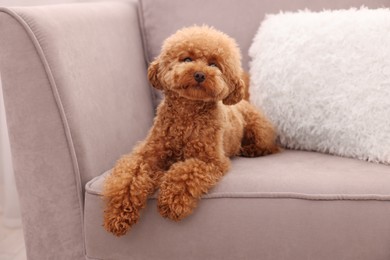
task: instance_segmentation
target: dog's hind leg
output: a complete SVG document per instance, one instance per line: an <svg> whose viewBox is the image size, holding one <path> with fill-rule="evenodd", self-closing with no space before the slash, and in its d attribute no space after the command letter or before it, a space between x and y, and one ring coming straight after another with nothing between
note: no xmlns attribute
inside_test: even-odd
<svg viewBox="0 0 390 260"><path fill-rule="evenodd" d="M239 109L242 114L245 121L244 131L239 155L246 157L256 157L279 152L280 150L276 143L276 133L270 121L259 111L253 106L246 101L242 101L238 106Z"/></svg>

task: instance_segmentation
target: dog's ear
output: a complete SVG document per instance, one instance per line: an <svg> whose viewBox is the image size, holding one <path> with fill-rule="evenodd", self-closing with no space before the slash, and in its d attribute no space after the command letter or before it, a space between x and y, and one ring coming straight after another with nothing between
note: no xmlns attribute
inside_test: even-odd
<svg viewBox="0 0 390 260"><path fill-rule="evenodd" d="M151 63L150 64L148 70L148 78L153 87L160 90L164 90L163 89L162 85L159 79L159 59L157 58Z"/></svg>
<svg viewBox="0 0 390 260"><path fill-rule="evenodd" d="M244 98L245 94L245 84L244 80L240 77L238 78L232 82L232 89L233 89L226 98L223 99L223 104L228 105L233 105L239 102Z"/></svg>

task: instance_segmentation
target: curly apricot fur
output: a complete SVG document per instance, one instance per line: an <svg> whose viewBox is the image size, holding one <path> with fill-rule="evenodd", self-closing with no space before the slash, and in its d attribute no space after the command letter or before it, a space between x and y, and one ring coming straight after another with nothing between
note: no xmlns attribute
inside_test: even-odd
<svg viewBox="0 0 390 260"><path fill-rule="evenodd" d="M138 221L141 211L146 205L147 198L159 188L158 209L163 217L178 221L190 215L196 207L202 195L206 194L211 187L215 186L230 167L229 157L240 155L250 157L270 154L280 151L275 142L276 135L272 125L262 113L254 108L248 101L242 99L248 99L248 77L241 68L241 56L235 41L225 34L207 26L192 26L178 31L164 42L161 53L151 64L148 70L149 80L154 87L163 90L165 97L159 106L153 126L145 140L136 147L131 154L125 156L117 162L111 174L105 180L103 196L106 202L104 214L104 226L106 230L118 236L123 235ZM201 72L206 76L203 81L196 80L194 73Z"/></svg>

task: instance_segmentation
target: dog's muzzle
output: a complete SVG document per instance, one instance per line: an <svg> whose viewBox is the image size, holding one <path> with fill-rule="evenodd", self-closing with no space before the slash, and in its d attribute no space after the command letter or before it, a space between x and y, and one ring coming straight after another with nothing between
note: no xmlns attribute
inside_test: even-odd
<svg viewBox="0 0 390 260"><path fill-rule="evenodd" d="M203 82L206 78L206 75L202 72L198 71L194 73L194 77L197 82L199 83Z"/></svg>

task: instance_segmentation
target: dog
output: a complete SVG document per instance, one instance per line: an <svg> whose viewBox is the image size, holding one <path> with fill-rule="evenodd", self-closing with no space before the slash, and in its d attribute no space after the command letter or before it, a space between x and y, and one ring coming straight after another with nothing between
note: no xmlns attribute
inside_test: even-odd
<svg viewBox="0 0 390 260"><path fill-rule="evenodd" d="M141 210L146 206L147 198L159 188L158 201L158 211L163 217L178 221L190 215L196 207L202 195L207 193L209 189L216 185L223 175L230 169L230 157L235 156L253 157L276 153L280 150L276 143L276 133L270 121L259 111L243 98L247 96L245 82L246 75L241 66L241 54L236 42L229 36L211 27L205 26L193 26L179 30L164 41L160 55L148 67L148 78L152 86L164 92L164 99L158 107L154 123L145 140L137 145L132 152L118 160L111 174L105 180L103 195L106 203L104 214L104 228L117 236L124 235L139 219Z"/></svg>

